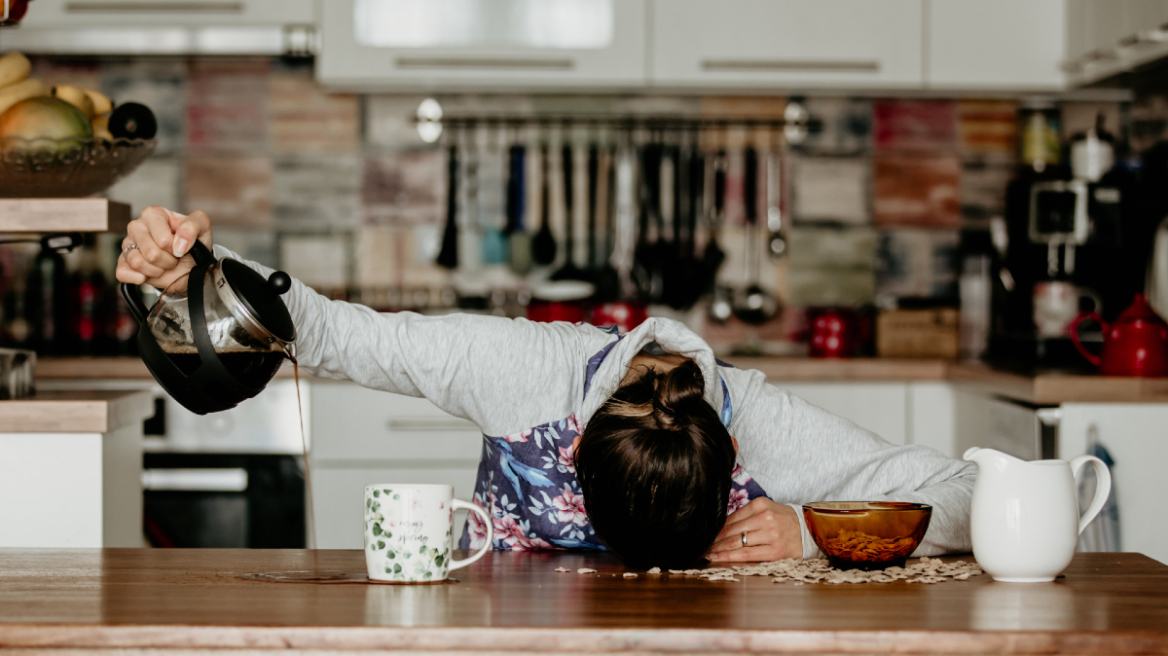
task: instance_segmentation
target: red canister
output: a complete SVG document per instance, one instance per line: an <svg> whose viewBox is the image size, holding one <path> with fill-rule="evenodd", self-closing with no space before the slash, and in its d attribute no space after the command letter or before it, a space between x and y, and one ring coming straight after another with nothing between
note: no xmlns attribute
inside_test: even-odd
<svg viewBox="0 0 1168 656"><path fill-rule="evenodd" d="M647 319L647 307L644 303L622 301L599 304L593 307L589 323L596 326L604 327L616 325L621 333L626 333L634 329Z"/></svg>

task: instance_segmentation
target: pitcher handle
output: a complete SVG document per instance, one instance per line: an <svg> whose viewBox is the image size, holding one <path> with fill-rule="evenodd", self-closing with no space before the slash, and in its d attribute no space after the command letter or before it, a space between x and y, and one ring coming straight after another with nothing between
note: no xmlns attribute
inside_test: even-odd
<svg viewBox="0 0 1168 656"><path fill-rule="evenodd" d="M486 538L484 546L476 553L470 557L462 560L452 559L449 565L449 570L453 570L468 566L481 559L486 552L492 549L493 545L493 539L492 520L490 515L480 506L457 499L453 499L451 504L452 510L465 509L478 514L483 521L486 528Z"/></svg>
<svg viewBox="0 0 1168 656"><path fill-rule="evenodd" d="M1096 367L1100 366L1102 362L1101 357L1094 354L1085 347L1082 343L1079 334L1079 327L1082 322L1088 320L1094 320L1099 323L1105 335L1108 331L1108 326L1097 312L1080 313L1073 321L1069 329L1070 336L1075 347L1083 357Z"/></svg>
<svg viewBox="0 0 1168 656"><path fill-rule="evenodd" d="M1096 487L1093 500L1079 521L1078 533L1081 534L1086 527L1098 514L1107 500L1111 487L1111 476L1105 463L1097 457L1089 455L1083 455L1073 459L1069 462L1077 486L1079 479L1080 472L1084 464L1090 463L1094 468L1096 476Z"/></svg>

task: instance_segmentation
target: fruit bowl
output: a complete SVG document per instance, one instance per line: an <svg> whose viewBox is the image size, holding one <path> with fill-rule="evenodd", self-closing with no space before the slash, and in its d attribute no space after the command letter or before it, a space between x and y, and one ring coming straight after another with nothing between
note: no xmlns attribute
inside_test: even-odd
<svg viewBox="0 0 1168 656"><path fill-rule="evenodd" d="M133 171L152 154L157 144L156 139L127 139L75 138L59 139L6 137L0 139L0 197L83 197L102 192Z"/></svg>
<svg viewBox="0 0 1168 656"><path fill-rule="evenodd" d="M909 555L917 548L927 529L931 516L931 506L917 503L844 501L840 502L817 502L802 505L807 527L815 542L826 555L831 565L838 569L855 569L874 570L897 566L904 566Z"/></svg>

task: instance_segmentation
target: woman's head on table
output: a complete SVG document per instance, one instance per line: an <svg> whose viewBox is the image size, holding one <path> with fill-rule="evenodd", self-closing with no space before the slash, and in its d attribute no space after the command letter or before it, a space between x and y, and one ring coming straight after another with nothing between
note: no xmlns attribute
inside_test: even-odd
<svg viewBox="0 0 1168 656"><path fill-rule="evenodd" d="M649 357L639 363L635 360L619 388L592 417L575 447L575 464L586 511L595 532L606 545L632 567L687 567L701 560L725 524L737 445L711 406L704 400L704 379L697 364L679 356Z"/></svg>

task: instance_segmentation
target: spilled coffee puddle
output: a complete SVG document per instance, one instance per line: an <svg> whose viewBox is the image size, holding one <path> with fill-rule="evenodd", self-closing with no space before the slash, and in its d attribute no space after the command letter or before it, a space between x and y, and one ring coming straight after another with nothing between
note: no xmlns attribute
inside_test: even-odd
<svg viewBox="0 0 1168 656"><path fill-rule="evenodd" d="M414 586L419 585L437 585L459 583L456 579L447 579L439 581L408 582L371 580L364 572L321 571L299 570L294 571L255 573L236 575L239 579L264 582L287 583L336 584L400 585Z"/></svg>

